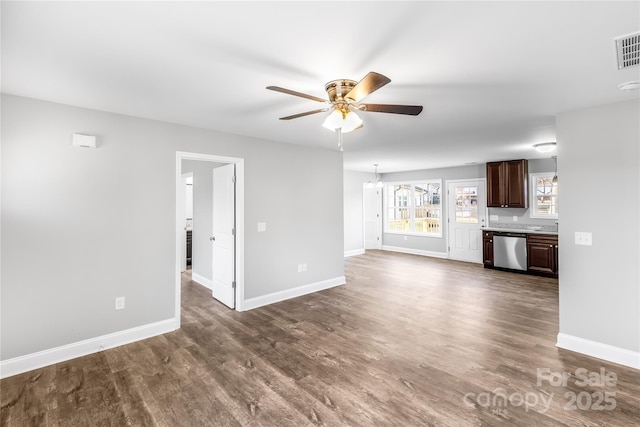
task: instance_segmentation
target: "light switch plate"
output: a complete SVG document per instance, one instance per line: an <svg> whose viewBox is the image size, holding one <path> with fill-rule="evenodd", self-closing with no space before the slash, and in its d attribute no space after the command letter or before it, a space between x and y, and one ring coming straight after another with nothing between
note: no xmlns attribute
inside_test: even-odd
<svg viewBox="0 0 640 427"><path fill-rule="evenodd" d="M257 225L257 231L260 232L265 232L266 230L266 222L259 222Z"/></svg>
<svg viewBox="0 0 640 427"><path fill-rule="evenodd" d="M125 308L125 297L119 297L115 298L115 310L121 310Z"/></svg>
<svg viewBox="0 0 640 427"><path fill-rule="evenodd" d="M575 232L575 244L578 245L586 245L591 246L592 244L592 233L590 232Z"/></svg>

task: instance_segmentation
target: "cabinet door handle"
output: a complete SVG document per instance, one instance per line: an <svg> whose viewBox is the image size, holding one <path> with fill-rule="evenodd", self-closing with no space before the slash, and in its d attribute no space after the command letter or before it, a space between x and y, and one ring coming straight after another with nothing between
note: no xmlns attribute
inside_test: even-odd
<svg viewBox="0 0 640 427"><path fill-rule="evenodd" d="M549 245L549 247L553 247L553 245Z"/></svg>

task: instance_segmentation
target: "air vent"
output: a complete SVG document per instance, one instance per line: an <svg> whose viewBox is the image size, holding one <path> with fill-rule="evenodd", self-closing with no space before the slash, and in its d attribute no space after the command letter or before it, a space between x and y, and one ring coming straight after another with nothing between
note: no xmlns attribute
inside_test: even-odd
<svg viewBox="0 0 640 427"><path fill-rule="evenodd" d="M637 33L619 37L615 39L618 63L618 69L622 69L640 65L640 33Z"/></svg>

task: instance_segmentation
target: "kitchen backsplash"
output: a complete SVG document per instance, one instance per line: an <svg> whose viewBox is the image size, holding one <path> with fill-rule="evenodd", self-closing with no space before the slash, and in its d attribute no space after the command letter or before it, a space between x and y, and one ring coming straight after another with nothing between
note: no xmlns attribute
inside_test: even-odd
<svg viewBox="0 0 640 427"><path fill-rule="evenodd" d="M521 209L489 208L489 217L488 226L491 227L517 229L531 229L531 227L540 227L541 232L542 231L558 232L558 220L554 219L549 219L531 218L529 215L529 209Z"/></svg>

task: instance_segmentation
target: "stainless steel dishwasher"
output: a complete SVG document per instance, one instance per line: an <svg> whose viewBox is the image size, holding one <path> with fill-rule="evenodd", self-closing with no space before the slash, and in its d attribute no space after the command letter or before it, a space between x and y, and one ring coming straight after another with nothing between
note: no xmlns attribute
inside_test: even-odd
<svg viewBox="0 0 640 427"><path fill-rule="evenodd" d="M527 270L526 233L494 232L493 240L494 258L494 266L516 270Z"/></svg>

